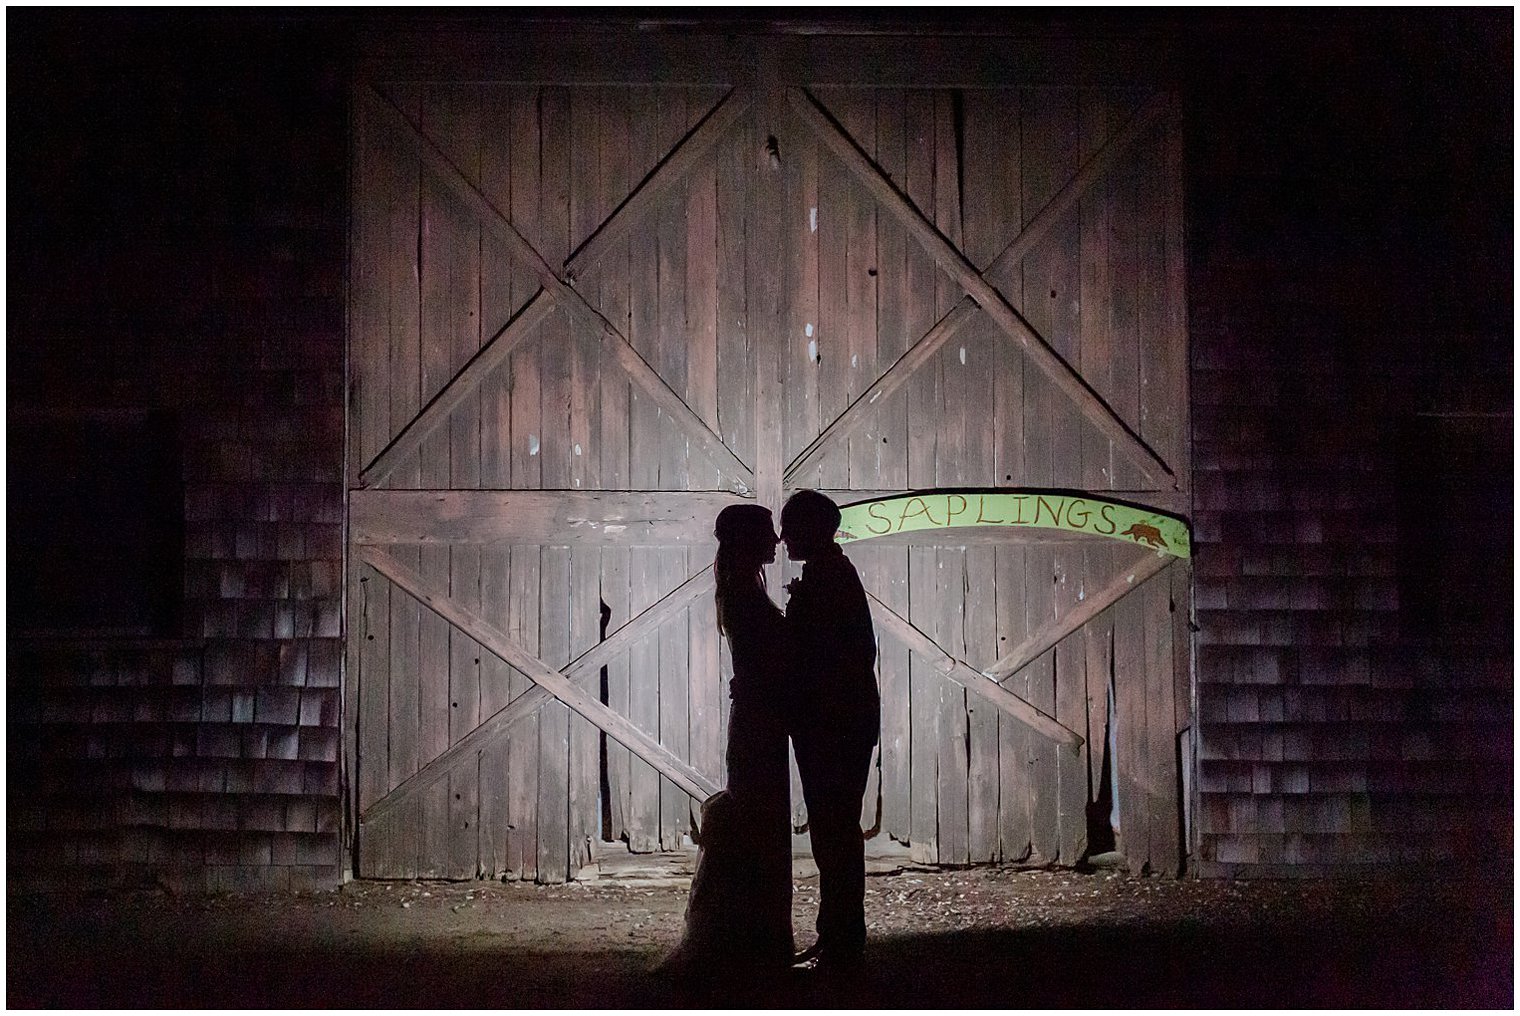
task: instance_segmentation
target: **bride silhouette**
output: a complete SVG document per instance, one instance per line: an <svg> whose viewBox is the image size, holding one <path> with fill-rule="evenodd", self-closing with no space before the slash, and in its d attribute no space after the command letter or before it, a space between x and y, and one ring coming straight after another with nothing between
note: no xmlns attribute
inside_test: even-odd
<svg viewBox="0 0 1520 1016"><path fill-rule="evenodd" d="M770 511L758 505L732 505L719 513L714 531L719 543L714 566L718 623L729 644L733 666L727 751L728 786L702 805L699 854L687 906L683 940L660 968L675 974L709 973L715 966L785 969L792 962L790 792L785 705L791 659L784 616L767 594L762 566L775 560L778 541Z"/></svg>

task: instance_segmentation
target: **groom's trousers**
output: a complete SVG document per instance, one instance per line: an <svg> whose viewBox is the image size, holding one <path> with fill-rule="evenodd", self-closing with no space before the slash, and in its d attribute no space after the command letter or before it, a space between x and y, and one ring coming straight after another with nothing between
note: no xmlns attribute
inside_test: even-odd
<svg viewBox="0 0 1520 1016"><path fill-rule="evenodd" d="M820 875L820 904L817 922L818 942L824 955L848 960L859 956L867 937L864 913L864 842L861 826L862 801L876 739L874 725L868 734L846 734L837 729L804 733L795 743L813 853Z"/></svg>

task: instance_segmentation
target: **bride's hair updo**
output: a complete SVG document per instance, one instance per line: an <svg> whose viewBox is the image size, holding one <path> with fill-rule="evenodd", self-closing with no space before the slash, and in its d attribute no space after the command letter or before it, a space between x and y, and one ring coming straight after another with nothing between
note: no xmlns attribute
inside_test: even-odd
<svg viewBox="0 0 1520 1016"><path fill-rule="evenodd" d="M719 631L728 632L726 605L737 603L747 592L764 592L765 584L763 566L776 545L772 513L761 505L744 504L725 507L717 517L714 534L719 542L714 564Z"/></svg>

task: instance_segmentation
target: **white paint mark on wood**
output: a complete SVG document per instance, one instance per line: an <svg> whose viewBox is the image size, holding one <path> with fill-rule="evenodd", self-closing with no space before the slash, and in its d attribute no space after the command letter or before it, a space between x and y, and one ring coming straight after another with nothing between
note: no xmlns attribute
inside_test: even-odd
<svg viewBox="0 0 1520 1016"><path fill-rule="evenodd" d="M812 207L809 214L810 226L810 231L816 233L817 227L817 207Z"/></svg>
<svg viewBox="0 0 1520 1016"><path fill-rule="evenodd" d="M605 526L603 531L608 534L621 533L627 529L627 525L612 525L610 524Z"/></svg>
<svg viewBox="0 0 1520 1016"><path fill-rule="evenodd" d="M818 353L817 341L815 340L809 342L808 347L808 357L811 362L817 363L819 358Z"/></svg>
<svg viewBox="0 0 1520 1016"><path fill-rule="evenodd" d="M528 440L529 455L535 456L539 453L540 447L540 443L538 438L535 434L530 434Z"/></svg>
<svg viewBox="0 0 1520 1016"><path fill-rule="evenodd" d="M964 365L967 363L967 353L966 349L963 345L959 350L959 359L961 364Z"/></svg>
<svg viewBox="0 0 1520 1016"><path fill-rule="evenodd" d="M578 442L574 446L574 455L578 456L582 456L582 447Z"/></svg>
<svg viewBox="0 0 1520 1016"><path fill-rule="evenodd" d="M805 325L805 335L808 337L812 337L814 333L814 328L811 322Z"/></svg>
<svg viewBox="0 0 1520 1016"><path fill-rule="evenodd" d="M851 364L852 368L858 368L858 354L852 354L851 359Z"/></svg>

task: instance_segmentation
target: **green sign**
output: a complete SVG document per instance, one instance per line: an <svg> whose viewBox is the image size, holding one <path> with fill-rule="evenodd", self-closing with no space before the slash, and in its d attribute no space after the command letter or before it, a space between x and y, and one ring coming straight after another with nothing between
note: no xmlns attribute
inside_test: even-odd
<svg viewBox="0 0 1520 1016"><path fill-rule="evenodd" d="M1103 500L1092 496L1027 492L980 493L972 491L915 494L843 506L837 541L847 544L876 537L923 530L979 527L1056 529L1151 547L1158 553L1183 558L1190 558L1190 537L1185 521L1158 511Z"/></svg>

